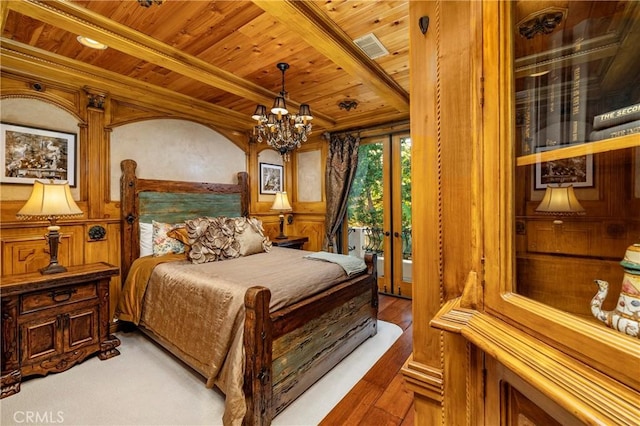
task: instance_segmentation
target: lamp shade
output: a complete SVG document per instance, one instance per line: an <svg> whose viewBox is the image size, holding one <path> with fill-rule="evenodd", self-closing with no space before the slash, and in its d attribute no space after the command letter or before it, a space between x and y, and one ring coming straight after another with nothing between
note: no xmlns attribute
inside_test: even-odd
<svg viewBox="0 0 640 426"><path fill-rule="evenodd" d="M267 127L270 129L278 130L274 128L277 126L276 125L276 121L277 119L275 115L270 113L268 116Z"/></svg>
<svg viewBox="0 0 640 426"><path fill-rule="evenodd" d="M30 219L42 219L81 216L83 213L72 198L69 185L67 181L59 182L50 181L46 182L35 180L32 192L26 203L16 214L17 218L25 220Z"/></svg>
<svg viewBox="0 0 640 426"><path fill-rule="evenodd" d="M283 211L291 211L292 208L289 202L288 197L286 192L276 192L274 202L270 210Z"/></svg>
<svg viewBox="0 0 640 426"><path fill-rule="evenodd" d="M561 185L555 186L548 185L545 192L543 199L536 209L537 213L560 216L579 215L585 214L585 210L580 204L576 196L572 185L564 186Z"/></svg>
<svg viewBox="0 0 640 426"><path fill-rule="evenodd" d="M300 107L299 111L299 115L302 119L306 121L314 119L313 118L313 117L310 110L310 106L307 104L301 104Z"/></svg>
<svg viewBox="0 0 640 426"><path fill-rule="evenodd" d="M253 119L259 121L264 117L266 116L266 107L263 105L257 105L256 109L253 115L252 116Z"/></svg>
<svg viewBox="0 0 640 426"><path fill-rule="evenodd" d="M272 109L271 108L271 113L278 115L284 115L288 114L288 111L286 107L285 98L281 96L279 96L274 99L274 103Z"/></svg>

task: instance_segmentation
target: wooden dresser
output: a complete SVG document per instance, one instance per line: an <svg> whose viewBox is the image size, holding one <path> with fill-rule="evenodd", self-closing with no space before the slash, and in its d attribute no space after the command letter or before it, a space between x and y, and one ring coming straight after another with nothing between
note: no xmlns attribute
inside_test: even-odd
<svg viewBox="0 0 640 426"><path fill-rule="evenodd" d="M120 354L116 347L121 343L116 337L109 335L109 285L111 277L120 273L117 267L104 263L68 267L68 271L59 274L43 275L38 272L3 277L0 285L1 307L1 335L2 341L1 364L1 398L20 392L21 377L65 371L97 351L100 359L104 360Z"/></svg>

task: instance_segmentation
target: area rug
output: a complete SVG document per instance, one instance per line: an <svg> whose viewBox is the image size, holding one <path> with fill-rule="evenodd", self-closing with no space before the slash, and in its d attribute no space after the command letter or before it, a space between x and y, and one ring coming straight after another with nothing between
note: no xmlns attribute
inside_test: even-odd
<svg viewBox="0 0 640 426"><path fill-rule="evenodd" d="M20 393L0 400L0 422L3 426L31 424L96 425L222 425L223 395L214 389L207 389L202 378L138 332L117 334L122 343L119 348L121 355L105 361L93 357L63 373L30 379L23 382ZM403 332L399 326L378 320L378 334L365 342L275 418L272 425L316 426L391 346Z"/></svg>

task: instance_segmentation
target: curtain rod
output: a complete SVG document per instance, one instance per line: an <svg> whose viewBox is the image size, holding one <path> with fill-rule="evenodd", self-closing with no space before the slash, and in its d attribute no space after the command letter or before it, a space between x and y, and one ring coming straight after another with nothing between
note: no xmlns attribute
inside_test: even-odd
<svg viewBox="0 0 640 426"><path fill-rule="evenodd" d="M393 122L370 127L349 129L337 132L325 132L321 135L328 141L332 135L340 135L345 134L358 133L360 137L372 137L387 134L391 134L405 131L410 129L407 127L405 128L406 125L410 124L410 120L402 120L404 121ZM369 134L369 132L374 132L382 129L388 129L388 131L383 131L376 133ZM402 126L402 128L396 129L393 128L398 126Z"/></svg>

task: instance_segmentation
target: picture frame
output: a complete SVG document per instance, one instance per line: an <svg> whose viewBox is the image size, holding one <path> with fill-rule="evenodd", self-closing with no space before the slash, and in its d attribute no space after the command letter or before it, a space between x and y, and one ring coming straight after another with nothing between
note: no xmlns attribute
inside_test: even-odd
<svg viewBox="0 0 640 426"><path fill-rule="evenodd" d="M575 188L594 187L594 177L593 154L587 154L580 156L566 158L544 162L536 162L534 169L534 189L538 190L544 189L550 184L571 184ZM543 147L536 148L536 152L542 152L568 146L570 145L561 145L563 146Z"/></svg>
<svg viewBox="0 0 640 426"><path fill-rule="evenodd" d="M281 165L266 163L260 163L260 194L275 194L283 191L284 183L283 166Z"/></svg>
<svg viewBox="0 0 640 426"><path fill-rule="evenodd" d="M76 185L76 134L2 122L0 126L0 161L3 169L0 178L0 183L33 184L38 179L51 179L55 181L67 181L72 188Z"/></svg>

